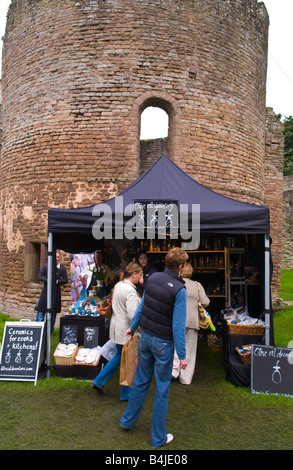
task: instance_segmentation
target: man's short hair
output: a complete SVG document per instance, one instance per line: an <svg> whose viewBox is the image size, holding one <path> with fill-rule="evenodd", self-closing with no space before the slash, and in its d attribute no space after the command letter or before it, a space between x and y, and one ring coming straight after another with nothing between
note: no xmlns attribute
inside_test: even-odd
<svg viewBox="0 0 293 470"><path fill-rule="evenodd" d="M178 271L179 266L184 264L188 259L188 255L185 251L178 247L175 247L168 251L168 252L165 259L165 263L166 267L173 271Z"/></svg>

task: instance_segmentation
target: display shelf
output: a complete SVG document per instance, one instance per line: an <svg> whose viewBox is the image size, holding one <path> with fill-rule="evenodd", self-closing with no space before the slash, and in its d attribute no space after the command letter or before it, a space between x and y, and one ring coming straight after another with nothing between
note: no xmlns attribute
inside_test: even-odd
<svg viewBox="0 0 293 470"><path fill-rule="evenodd" d="M214 273L219 270L224 270L227 268L223 267L212 267L214 268L206 267L207 268L203 267L199 267L201 268L196 268L197 272L200 272L202 270L203 272L207 272Z"/></svg>
<svg viewBox="0 0 293 470"><path fill-rule="evenodd" d="M237 292L234 292L233 297L236 293L243 298L243 302L246 306L247 302L247 294L246 283L244 274L245 264L245 248L229 248L227 251L227 297L228 305L233 304L232 297L232 286L238 287Z"/></svg>
<svg viewBox="0 0 293 470"><path fill-rule="evenodd" d="M209 294L208 297L211 298L224 298L227 296L223 295L217 295Z"/></svg>
<svg viewBox="0 0 293 470"><path fill-rule="evenodd" d="M222 254L226 253L226 250L189 250L183 250L186 251L188 253L202 254L213 253L222 253ZM159 250L153 249L155 250L147 250L147 253L153 254L158 253L168 253L169 250Z"/></svg>
<svg viewBox="0 0 293 470"><path fill-rule="evenodd" d="M193 250L185 250L189 255L189 261L193 268L194 277L202 283L207 291L208 297L212 299L223 299L223 307L233 304L233 298L238 293L243 299L245 304L247 300L247 285L250 281L245 278L244 268L245 270L245 249L241 247L224 248L218 243L219 249L211 249L208 245L205 249L202 245L199 249ZM156 257L156 262L163 266L164 258L167 254L168 250L160 249L159 245L155 246L153 250L148 248L147 253L151 256ZM221 295L211 293L217 288L217 285L220 285ZM211 240L210 245L214 243Z"/></svg>
<svg viewBox="0 0 293 470"><path fill-rule="evenodd" d="M225 302L227 299L227 248L217 250L209 249L185 250L189 255L189 261L193 268L194 275L204 286L207 292L208 298L221 301L222 307L220 308L225 308ZM151 256L162 258L168 253L168 251L154 248L153 250L147 250L147 253ZM214 294L213 291L219 290L220 289L221 294Z"/></svg>

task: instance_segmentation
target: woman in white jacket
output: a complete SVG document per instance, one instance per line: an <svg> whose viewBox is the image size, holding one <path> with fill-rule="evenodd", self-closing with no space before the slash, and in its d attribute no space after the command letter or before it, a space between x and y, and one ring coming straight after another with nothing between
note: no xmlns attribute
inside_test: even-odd
<svg viewBox="0 0 293 470"><path fill-rule="evenodd" d="M204 308L209 305L210 301L205 292L204 288L199 282L195 282L190 279L193 273L193 269L189 262L185 264L180 274L184 278L187 294L187 311L185 335L186 337L186 352L187 366L184 370L179 368L179 360L175 350L172 374L172 379L179 378L180 383L188 385L191 384L195 369L197 348L198 332L200 328L199 323L198 300L200 300Z"/></svg>
<svg viewBox="0 0 293 470"><path fill-rule="evenodd" d="M103 388L105 384L113 375L120 365L123 345L130 339L126 335L126 331L129 329L132 318L139 304L141 299L136 289L136 284L142 281L143 272L142 268L139 264L131 262L127 265L126 269L120 276L120 281L115 285L113 294L112 307L113 312L110 322L110 338L116 345L116 354L106 365L92 382L92 387L102 394L104 393ZM120 399L124 401L128 400L130 388L125 386L121 386Z"/></svg>

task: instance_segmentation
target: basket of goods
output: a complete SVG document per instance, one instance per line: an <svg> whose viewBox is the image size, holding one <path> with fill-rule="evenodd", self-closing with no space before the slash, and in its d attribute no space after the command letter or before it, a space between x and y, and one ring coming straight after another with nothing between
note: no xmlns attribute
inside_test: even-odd
<svg viewBox="0 0 293 470"><path fill-rule="evenodd" d="M247 323L235 320L236 321L231 322L227 321L227 322L229 333L233 334L250 335L260 335L264 334L265 327L263 323L264 322L258 323Z"/></svg>
<svg viewBox="0 0 293 470"><path fill-rule="evenodd" d="M212 334L208 334L210 335L207 335L207 343L210 348L212 343L214 340L218 340L217 339L216 335Z"/></svg>
<svg viewBox="0 0 293 470"><path fill-rule="evenodd" d="M260 335L264 334L265 326L264 322L259 319L250 317L245 307L241 307L235 310L229 310L224 312L224 318L226 322L228 327L229 333L233 334L252 335Z"/></svg>
<svg viewBox="0 0 293 470"><path fill-rule="evenodd" d="M247 345L240 347L236 347L236 350L240 357L242 361L245 365L250 365L251 361L251 345Z"/></svg>
<svg viewBox="0 0 293 470"><path fill-rule="evenodd" d="M101 355L100 349L101 350L100 346L99 346L92 348L86 348L82 346L78 348L78 351L75 357L74 365L95 366L97 366L99 362Z"/></svg>
<svg viewBox="0 0 293 470"><path fill-rule="evenodd" d="M72 365L74 361L78 348L78 344L71 343L69 344L59 343L54 353L54 356L56 365Z"/></svg>
<svg viewBox="0 0 293 470"><path fill-rule="evenodd" d="M211 349L215 352L219 352L223 351L223 343L221 338L217 338L213 340L212 339L211 345Z"/></svg>
<svg viewBox="0 0 293 470"><path fill-rule="evenodd" d="M225 319L232 319L236 318L236 311L231 308L229 308L221 312L224 314Z"/></svg>

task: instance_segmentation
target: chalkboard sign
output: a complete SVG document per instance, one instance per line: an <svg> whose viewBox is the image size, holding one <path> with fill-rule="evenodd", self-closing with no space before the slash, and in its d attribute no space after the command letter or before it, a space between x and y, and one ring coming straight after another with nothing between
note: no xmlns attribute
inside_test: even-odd
<svg viewBox="0 0 293 470"><path fill-rule="evenodd" d="M61 342L65 344L69 344L74 343L75 345L78 341L77 340L77 333L78 327L75 323L75 325L71 325L65 324L67 325L62 325L61 338Z"/></svg>
<svg viewBox="0 0 293 470"><path fill-rule="evenodd" d="M6 322L4 332L1 352L0 365L0 380L23 381L34 381L36 386L38 372L41 348L43 336L44 322L39 322L22 321L18 322Z"/></svg>
<svg viewBox="0 0 293 470"><path fill-rule="evenodd" d="M85 348L93 348L99 345L99 328L97 325L96 327L90 326L86 326L84 329L84 344L83 344Z"/></svg>
<svg viewBox="0 0 293 470"><path fill-rule="evenodd" d="M260 345L252 345L251 360L251 393L266 393L279 394L293 397L293 349Z"/></svg>

